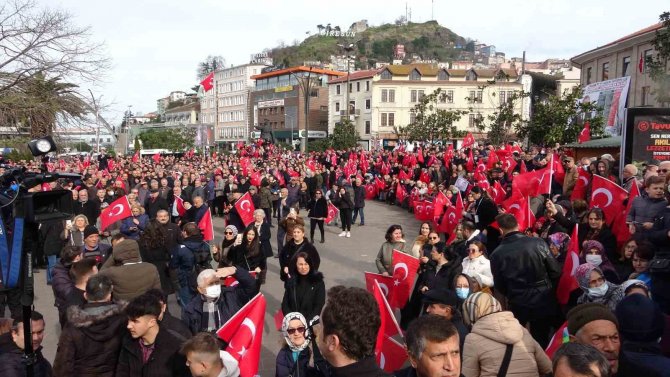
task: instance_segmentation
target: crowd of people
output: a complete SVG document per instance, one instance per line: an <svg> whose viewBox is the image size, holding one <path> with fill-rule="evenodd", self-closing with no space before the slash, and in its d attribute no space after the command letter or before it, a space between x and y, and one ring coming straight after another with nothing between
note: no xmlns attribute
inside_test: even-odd
<svg viewBox="0 0 670 377"><path fill-rule="evenodd" d="M189 154L147 157L99 155L96 160L54 158L45 164L60 171L80 173L82 179L57 181L30 189L71 191L74 217L40 223L32 264L42 270L53 292L61 329L56 357L52 364L40 354L45 325L43 315L32 312L33 347L37 350L36 376L183 376L239 376L237 356L229 354L214 333L271 281L267 266L278 258L279 282L284 285L281 329L286 344L277 353L276 376L388 376L375 362L375 342L381 319L373 294L360 288L326 287L317 245L326 243L324 226L338 226L340 237L363 237L366 200L403 208L423 220L416 233L390 223L374 261L380 275L394 276L394 250L420 260L411 295L398 314L410 366L392 373L396 376L575 376L670 376L670 327L666 326L670 305L670 214L667 200L670 162L647 161L644 166L626 165L619 176L611 154L576 160L567 149L530 147L527 151L516 145L463 145L460 149L427 143L405 144L392 150L363 151L356 149L299 154L260 142L240 148L236 153L210 156ZM23 332L19 289L1 292L1 315L7 305L11 316L0 329L0 376L23 376ZM626 216L614 219L591 199L595 176L620 184L631 196L622 203ZM111 203L127 197L132 215L103 229L100 216ZM216 242L205 240L201 224L205 215L224 218L225 229ZM532 186L539 186L546 174L551 182L545 191L520 187L523 178L536 173L543 177ZM235 203L249 196L255 209L252 221L246 224ZM40 170L42 161L19 161L29 170ZM180 308L167 308L168 296L174 294ZM564 344L548 353L557 338L563 331ZM519 212L519 197L527 208ZM310 325L320 315L321 325Z"/></svg>

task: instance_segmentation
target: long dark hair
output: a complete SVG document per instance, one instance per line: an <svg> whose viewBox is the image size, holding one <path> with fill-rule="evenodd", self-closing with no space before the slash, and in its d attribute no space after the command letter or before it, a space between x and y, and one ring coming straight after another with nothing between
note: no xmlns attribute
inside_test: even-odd
<svg viewBox="0 0 670 377"><path fill-rule="evenodd" d="M259 241L259 234L254 226L250 226L244 231L242 241L245 248L245 254L250 257L254 257L258 256L260 252ZM248 243L247 236L249 232L253 232L255 236L251 244Z"/></svg>
<svg viewBox="0 0 670 377"><path fill-rule="evenodd" d="M304 252L299 252L294 255L291 259L288 265L289 271L290 276L299 276L299 273L297 271L297 264L298 258L303 258L308 265L310 266L310 270L308 274L309 275L313 274L317 272L314 266L312 259L308 253Z"/></svg>
<svg viewBox="0 0 670 377"><path fill-rule="evenodd" d="M161 248L165 246L165 240L167 236L165 230L157 220L151 220L141 235L138 242L141 247L145 249L156 249Z"/></svg>

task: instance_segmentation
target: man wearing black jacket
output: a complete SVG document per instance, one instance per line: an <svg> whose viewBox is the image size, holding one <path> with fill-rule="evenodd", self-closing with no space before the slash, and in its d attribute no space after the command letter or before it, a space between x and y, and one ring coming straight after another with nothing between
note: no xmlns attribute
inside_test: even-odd
<svg viewBox="0 0 670 377"><path fill-rule="evenodd" d="M355 178L353 188L354 192L353 205L354 203L353 213L352 224L355 224L358 214L360 214L360 226L365 226L365 219L364 212L366 191L365 187L362 183L362 180L359 178Z"/></svg>
<svg viewBox="0 0 670 377"><path fill-rule="evenodd" d="M150 196L146 200L144 206L147 216L152 220L156 218L158 211L163 210L169 210L169 206L167 200L160 196L160 191L156 188L152 188L150 191Z"/></svg>
<svg viewBox="0 0 670 377"><path fill-rule="evenodd" d="M556 324L558 307L553 287L555 287L561 274L561 270L557 261L550 256L548 246L542 238L529 237L519 232L517 219L512 214L501 214L496 219L503 234L500 244L491 255L491 266L496 290L507 298L511 310L522 325L530 324L530 331L534 339L544 348L548 345L550 328Z"/></svg>
<svg viewBox="0 0 670 377"><path fill-rule="evenodd" d="M5 377L21 377L26 375L25 365L23 361L24 349L24 333L22 316L14 319L13 325L10 332L0 335L0 376ZM52 368L48 361L43 357L41 344L45 335L45 322L43 316L39 312L33 311L31 316L32 340L32 346L36 356L33 374L34 377L50 377L53 375Z"/></svg>
<svg viewBox="0 0 670 377"><path fill-rule="evenodd" d="M74 210L76 215L82 214L86 216L88 220L89 224L96 224L98 218L100 214L100 209L98 205L93 201L89 201L89 194L87 189L83 189L79 191L79 197L78 202L74 202Z"/></svg>

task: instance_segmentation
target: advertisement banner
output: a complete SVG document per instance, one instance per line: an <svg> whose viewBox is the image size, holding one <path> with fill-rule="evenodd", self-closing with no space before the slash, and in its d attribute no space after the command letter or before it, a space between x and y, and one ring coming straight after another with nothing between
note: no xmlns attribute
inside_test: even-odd
<svg viewBox="0 0 670 377"><path fill-rule="evenodd" d="M602 110L601 114L604 120L605 132L613 136L617 136L621 135L625 119L625 107L630 84L630 77L615 78L617 79L608 80L587 85L583 90L583 96L580 101L594 104Z"/></svg>
<svg viewBox="0 0 670 377"><path fill-rule="evenodd" d="M637 165L654 160L663 161L670 160L670 109L664 108L630 108L627 113L627 125L625 132L623 147L624 163L632 163Z"/></svg>

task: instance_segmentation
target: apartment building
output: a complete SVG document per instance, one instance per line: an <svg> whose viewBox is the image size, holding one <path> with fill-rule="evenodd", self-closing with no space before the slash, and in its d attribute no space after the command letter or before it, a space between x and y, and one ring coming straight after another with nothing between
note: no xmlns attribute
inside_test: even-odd
<svg viewBox="0 0 670 377"><path fill-rule="evenodd" d="M370 142L373 138L372 131L372 85L374 77L380 70L366 70L354 72L347 76L337 78L329 82L328 126L329 133L332 133L336 124L348 116L351 121L355 126L362 145L368 148L370 147ZM347 98L349 105L349 111L347 112Z"/></svg>

